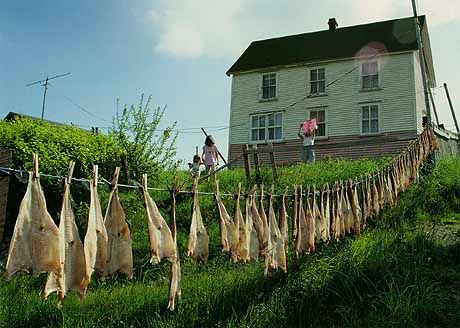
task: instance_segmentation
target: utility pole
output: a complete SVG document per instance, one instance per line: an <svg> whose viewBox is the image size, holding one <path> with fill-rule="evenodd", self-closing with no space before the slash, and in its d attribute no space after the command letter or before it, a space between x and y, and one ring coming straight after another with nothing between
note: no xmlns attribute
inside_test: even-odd
<svg viewBox="0 0 460 328"><path fill-rule="evenodd" d="M54 76L50 78L47 75L46 79L26 84L26 86L31 86L37 84L42 84L40 85L44 87L44 92L42 106L41 116L41 120L45 119L44 118L45 104L48 85L50 85L49 80L65 76L71 74L70 72L68 73L63 74L55 76Z"/></svg>
<svg viewBox="0 0 460 328"><path fill-rule="evenodd" d="M414 18L416 33L417 44L419 49L419 59L421 70L424 90L425 100L425 105L427 114L427 118L428 124L431 124L431 116L430 105L428 85L427 77L425 67L425 60L422 41L421 36L420 27L415 0L412 0L412 6L413 10Z"/></svg>
<svg viewBox="0 0 460 328"><path fill-rule="evenodd" d="M45 104L46 96L48 85L48 77L47 75L44 85L43 83L44 89L43 101L42 105L41 120L45 119L44 118L44 114Z"/></svg>
<svg viewBox="0 0 460 328"><path fill-rule="evenodd" d="M433 111L434 113L437 126L439 127L439 120L436 107L431 90L428 91L430 91L429 94L431 102L432 108L433 106Z"/></svg>
<svg viewBox="0 0 460 328"><path fill-rule="evenodd" d="M457 133L458 136L460 133L459 127L458 124L454 110L450 96L447 85L447 83L444 83L444 87L447 97L450 108L455 125Z"/></svg>

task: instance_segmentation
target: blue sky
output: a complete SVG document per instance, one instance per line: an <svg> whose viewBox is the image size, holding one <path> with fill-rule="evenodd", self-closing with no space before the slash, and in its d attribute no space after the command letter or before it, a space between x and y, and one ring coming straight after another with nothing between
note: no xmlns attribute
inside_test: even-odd
<svg viewBox="0 0 460 328"><path fill-rule="evenodd" d="M190 160L196 146L201 146L204 139L198 128L202 126L216 127L210 129L223 153L227 152L227 130L216 128L228 125L230 103L231 79L224 74L251 40L325 29L328 17L336 17L340 25L344 26L411 15L410 0L382 0L376 3L365 0L325 0L321 2L258 0L213 1L209 0L161 0L155 1L89 0L69 1L61 0L21 1L2 1L0 8L0 116L13 111L35 116L40 116L43 90L40 86L24 86L28 83L49 76L70 72L70 76L55 80L48 92L45 117L50 120L69 122L86 127L93 126L108 127L116 110L116 98L122 103L136 103L141 93L152 95L154 105L167 106L163 127L177 120L179 130L178 159ZM457 59L460 52L460 0L418 0L420 14L427 14L438 84L448 82L459 116L460 108L460 64ZM449 127L453 127L443 90L435 89L441 120ZM74 101L94 114L89 115L70 102Z"/></svg>

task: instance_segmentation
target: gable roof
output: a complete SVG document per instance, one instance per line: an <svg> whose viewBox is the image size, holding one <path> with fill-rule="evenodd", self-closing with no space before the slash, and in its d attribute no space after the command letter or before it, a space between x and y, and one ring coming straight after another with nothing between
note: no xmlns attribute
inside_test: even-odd
<svg viewBox="0 0 460 328"><path fill-rule="evenodd" d="M358 57L367 55L417 50L416 31L413 17L405 18L339 28L334 31L327 30L262 40L252 42L249 46L226 73L227 75L252 70L311 62L338 59ZM429 77L433 83L435 80L430 43L425 16L419 16L422 29L422 41L424 45Z"/></svg>

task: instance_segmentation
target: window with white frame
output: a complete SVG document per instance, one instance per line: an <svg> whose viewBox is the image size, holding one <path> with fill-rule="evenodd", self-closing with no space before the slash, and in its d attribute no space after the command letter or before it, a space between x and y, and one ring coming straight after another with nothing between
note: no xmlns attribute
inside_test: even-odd
<svg viewBox="0 0 460 328"><path fill-rule="evenodd" d="M315 110L310 110L310 119L316 119L317 127L316 136L319 137L324 137L327 135L326 132L326 114L324 109L313 109Z"/></svg>
<svg viewBox="0 0 460 328"><path fill-rule="evenodd" d="M277 78L276 73L272 73L268 74L264 74L262 77L262 99L271 99L276 98L276 89L277 85L276 76Z"/></svg>
<svg viewBox="0 0 460 328"><path fill-rule="evenodd" d="M362 88L365 89L371 89L378 88L379 86L379 76L378 65L377 61L372 61L370 62L366 62L362 63L361 71L362 75Z"/></svg>
<svg viewBox="0 0 460 328"><path fill-rule="evenodd" d="M282 140L282 112L276 112L278 113L262 114L251 115L251 141L254 142L273 141L277 141Z"/></svg>
<svg viewBox="0 0 460 328"><path fill-rule="evenodd" d="M362 128L362 132L363 134L367 134L378 133L379 131L379 106L377 105L366 105L361 107L362 113L362 124L361 122Z"/></svg>
<svg viewBox="0 0 460 328"><path fill-rule="evenodd" d="M310 93L313 94L324 94L326 85L325 80L325 69L323 68L320 68L316 69L311 69L310 72Z"/></svg>

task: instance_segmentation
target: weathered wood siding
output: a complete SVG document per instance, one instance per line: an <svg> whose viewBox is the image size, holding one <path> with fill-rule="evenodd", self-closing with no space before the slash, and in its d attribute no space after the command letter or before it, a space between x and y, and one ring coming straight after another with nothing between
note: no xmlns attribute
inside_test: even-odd
<svg viewBox="0 0 460 328"><path fill-rule="evenodd" d="M436 159L438 160L449 157L459 157L459 147L458 136L454 133L439 128L435 128L434 130L438 140L439 148L435 153Z"/></svg>
<svg viewBox="0 0 460 328"><path fill-rule="evenodd" d="M3 238L5 222L7 206L8 197L9 189L9 175L0 172L0 245L1 245ZM7 167L11 164L11 156L10 152L0 149L0 166Z"/></svg>
<svg viewBox="0 0 460 328"><path fill-rule="evenodd" d="M386 133L376 136L368 136L364 137L359 135L338 137L331 137L327 140L318 140L315 144L315 151L316 159L320 160L326 157L337 158L349 158L353 159L382 157L395 155L405 149L410 141L417 137L416 130L412 131L405 131ZM295 163L301 160L301 140L292 140L281 143L274 144L275 158L277 163L282 165ZM231 161L235 159L233 166L243 166L243 158L238 159L243 153L244 144L234 144L230 146ZM270 165L268 153L261 153L260 158L262 165ZM257 145L261 152L267 149L267 145ZM252 156L250 156L250 161L253 161Z"/></svg>
<svg viewBox="0 0 460 328"><path fill-rule="evenodd" d="M417 102L416 97L421 89L423 101L423 89L420 79L416 81L415 52L407 52L379 57L380 90L366 92L361 89L360 67L345 75L359 65L360 61L353 59L312 64L307 64L276 69L278 99L271 101L260 101L262 74L271 71L242 73L232 76L232 86L229 141L229 157L234 158L234 151L240 146L233 146L250 142L250 118L252 114L277 111L283 111L283 142L290 144L299 143L297 135L299 124L309 117L309 111L321 107L325 109L327 134L331 143L336 137L350 136L353 138L361 134L361 106L367 103L378 103L380 132L385 133L405 131L420 131L421 125L421 114L416 111ZM326 88L326 95L306 98L310 93L310 72L311 68L326 68L326 84L338 81Z"/></svg>

